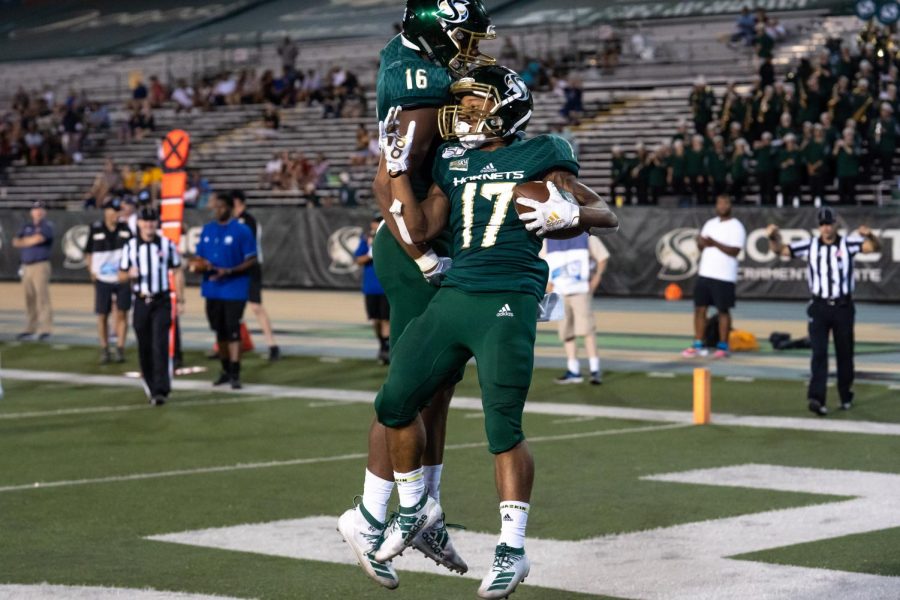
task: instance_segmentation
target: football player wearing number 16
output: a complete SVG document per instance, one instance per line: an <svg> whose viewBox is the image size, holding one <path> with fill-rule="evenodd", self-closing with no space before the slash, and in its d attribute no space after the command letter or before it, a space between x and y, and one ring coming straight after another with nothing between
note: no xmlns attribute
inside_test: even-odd
<svg viewBox="0 0 900 600"><path fill-rule="evenodd" d="M494 28L480 0L407 0L400 34L394 37L382 50L377 78L377 112L381 121L392 106L402 105L404 123L416 122L419 132L409 148L409 175L416 198L425 199L432 182L431 172L436 150L440 143L437 115L440 108L451 102L450 83L476 65L493 64L494 59L479 52L479 42L495 38ZM431 283L449 268L449 234L443 234L426 245L414 245L398 228L391 211L395 209L389 176L382 161L373 184L373 193L385 220L373 239L374 268L391 306L390 346L394 346L408 323L423 312L437 291L437 287ZM369 433L368 457L360 502L339 517L338 528L367 575L382 586L396 589L399 580L391 562L379 563L371 556L381 542L394 481L386 444L384 426L373 420ZM425 482L431 496L439 497L447 411L455 384L463 377L461 369L445 381L421 413L429 435L423 458ZM413 543L413 548L454 572L464 573L469 567L456 551L441 518L430 527L423 530Z"/></svg>
<svg viewBox="0 0 900 600"><path fill-rule="evenodd" d="M398 225L416 243L428 241L450 226L453 265L445 275L440 288L422 315L411 321L393 351L389 374L376 400L376 417L387 429L387 443L400 498L399 516L391 523L374 558L386 562L411 544L419 531L441 517L442 508L427 492L422 476L422 451L428 435L418 411L448 376L474 357L477 363L489 449L494 454L496 483L500 501L501 532L494 559L477 593L484 598L506 597L528 574L530 565L525 553L525 532L534 473L533 461L520 422L532 376L538 302L543 297L548 275L547 264L539 257L544 233L576 227L608 231L618 227L617 218L596 194L576 180L579 166L568 141L547 134L525 141L519 138L531 117L532 99L528 89L515 72L501 66L480 66L449 87L457 103L439 110L440 135L452 142L441 147L433 168L434 182L424 202L416 201L407 172L407 156L415 135L414 124L401 131L398 106L391 110L382 125L381 149L390 174L392 193L403 206L392 214ZM518 215L512 206L514 186L531 180L545 180L551 197L544 203L521 197L516 202L535 210ZM567 201L558 190L569 192L579 203Z"/></svg>

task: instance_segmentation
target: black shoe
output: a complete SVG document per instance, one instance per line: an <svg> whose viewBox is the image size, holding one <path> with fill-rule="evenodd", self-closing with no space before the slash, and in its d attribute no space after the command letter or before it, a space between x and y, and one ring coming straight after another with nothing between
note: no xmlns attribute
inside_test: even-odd
<svg viewBox="0 0 900 600"><path fill-rule="evenodd" d="M115 351L114 360L117 363L124 363L125 359L124 348L116 347Z"/></svg>
<svg viewBox="0 0 900 600"><path fill-rule="evenodd" d="M17 341L33 341L35 338L35 334L28 332L24 332L17 335L16 338Z"/></svg>
<svg viewBox="0 0 900 600"><path fill-rule="evenodd" d="M219 386L231 382L232 378L228 373L221 372L217 380L213 381L213 386Z"/></svg>
<svg viewBox="0 0 900 600"><path fill-rule="evenodd" d="M230 387L235 390L238 389L242 389L242 384L239 378L235 377L231 377L233 378L230 378Z"/></svg>
<svg viewBox="0 0 900 600"><path fill-rule="evenodd" d="M154 395L148 402L153 406L163 406L166 402L166 397L162 395Z"/></svg>
<svg viewBox="0 0 900 600"><path fill-rule="evenodd" d="M597 372L591 372L590 379L590 384L593 385L602 385L602 379L600 374L599 371Z"/></svg>
<svg viewBox="0 0 900 600"><path fill-rule="evenodd" d="M381 365L390 365L390 359L389 350L383 349L378 352L377 359Z"/></svg>
<svg viewBox="0 0 900 600"><path fill-rule="evenodd" d="M280 349L277 345L269 347L269 352L268 361L272 362L280 360L281 356Z"/></svg>
<svg viewBox="0 0 900 600"><path fill-rule="evenodd" d="M810 399L808 405L808 409L812 412L822 417L827 416L828 412L827 408L823 404L816 400Z"/></svg>
<svg viewBox="0 0 900 600"><path fill-rule="evenodd" d="M99 364L104 365L111 363L111 355L109 349L102 349L100 353Z"/></svg>
<svg viewBox="0 0 900 600"><path fill-rule="evenodd" d="M841 410L842 410L846 411L851 409L853 405L852 401L848 401L846 402L842 402L840 406Z"/></svg>
<svg viewBox="0 0 900 600"><path fill-rule="evenodd" d="M37 341L42 342L49 340L51 334L49 333L43 333L38 336Z"/></svg>

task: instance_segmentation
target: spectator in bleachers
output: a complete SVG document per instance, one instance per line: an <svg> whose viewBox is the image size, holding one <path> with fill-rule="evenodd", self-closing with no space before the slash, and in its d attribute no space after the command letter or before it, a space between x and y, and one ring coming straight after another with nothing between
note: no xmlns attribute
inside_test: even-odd
<svg viewBox="0 0 900 600"><path fill-rule="evenodd" d="M762 90L769 86L773 86L776 80L774 67L771 56L763 59L759 69L759 84Z"/></svg>
<svg viewBox="0 0 900 600"><path fill-rule="evenodd" d="M894 110L889 102L883 102L880 107L879 117L870 124L869 133L869 146L870 150L878 160L881 168L881 174L882 180L890 180L893 176L893 169L892 165L897 143L898 126L893 114Z"/></svg>
<svg viewBox="0 0 900 600"><path fill-rule="evenodd" d="M570 123L582 117L584 113L583 96L583 83L579 77L570 77L563 90L565 100L559 114L564 117Z"/></svg>
<svg viewBox="0 0 900 600"><path fill-rule="evenodd" d="M107 157L104 162L104 166L102 171L96 175L90 189L83 195L83 206L85 209L90 208L96 208L100 206L110 194L122 188L122 181L120 173L112 158Z"/></svg>
<svg viewBox="0 0 900 600"><path fill-rule="evenodd" d="M623 188L623 203L630 204L632 200L632 187L631 170L633 165L631 160L626 157L620 145L614 145L612 148L612 168L610 192L610 197L616 202L618 188Z"/></svg>
<svg viewBox="0 0 900 600"><path fill-rule="evenodd" d="M747 141L743 138L739 138L734 141L732 153L728 166L729 172L730 187L729 191L734 201L739 203L743 201L745 191L751 171L751 163L752 154Z"/></svg>
<svg viewBox="0 0 900 600"><path fill-rule="evenodd" d="M318 190L326 186L328 181L328 176L330 168L330 161L324 153L319 152L316 157L315 161L312 165L312 169L304 188L305 195L317 206L319 205ZM332 197L329 196L324 203L328 206L332 205Z"/></svg>
<svg viewBox="0 0 900 600"><path fill-rule="evenodd" d="M212 188L209 182L202 174L200 169L193 168L187 170L187 176L186 187L184 195L185 206L189 208L200 208L205 207L212 192Z"/></svg>
<svg viewBox="0 0 900 600"><path fill-rule="evenodd" d="M138 77L132 90L132 107L140 107L148 97L149 92L142 80Z"/></svg>
<svg viewBox="0 0 900 600"><path fill-rule="evenodd" d="M828 153L825 136L825 129L822 124L817 123L813 127L813 139L803 147L803 160L805 164L810 191L811 200L816 207L820 207L825 194L825 188L827 173L826 157Z"/></svg>
<svg viewBox="0 0 900 600"><path fill-rule="evenodd" d="M285 166L285 158L286 152L280 153L276 152L269 161L267 161L262 174L260 176L260 189L279 189L281 185L281 180Z"/></svg>
<svg viewBox="0 0 900 600"><path fill-rule="evenodd" d="M766 26L765 22L757 22L756 29L756 35L754 40L754 44L757 56L761 61L773 57L773 51L775 43L775 39L770 35L770 31Z"/></svg>
<svg viewBox="0 0 900 600"><path fill-rule="evenodd" d="M660 197L665 193L667 177L668 153L668 147L664 144L660 144L653 149L649 159L649 163L647 168L649 172L647 178L649 190L649 203L653 205L658 205Z"/></svg>
<svg viewBox="0 0 900 600"><path fill-rule="evenodd" d="M636 193L637 203L641 205L648 203L650 164L651 154L647 150L643 142L638 142L635 146L635 159L631 167L630 176L635 185Z"/></svg>
<svg viewBox="0 0 900 600"><path fill-rule="evenodd" d="M358 206L356 195L356 189L351 184L350 174L348 172L344 171L339 174L340 186L338 190L338 199L341 206L350 207L354 207Z"/></svg>
<svg viewBox="0 0 900 600"><path fill-rule="evenodd" d="M730 39L732 43L740 41L749 46L753 44L755 36L756 19L747 6L744 6L736 22L735 32Z"/></svg>
<svg viewBox="0 0 900 600"><path fill-rule="evenodd" d="M707 171L709 175L709 182L713 196L716 197L727 192L728 186L728 176L730 168L730 160L727 154L723 137L718 135L713 138L713 144L707 153Z"/></svg>
<svg viewBox="0 0 900 600"><path fill-rule="evenodd" d="M672 152L668 158L666 179L668 187L672 190L672 192L678 199L679 205L683 203L686 195L687 187L685 181L685 143L683 139L675 139L672 144Z"/></svg>
<svg viewBox="0 0 900 600"><path fill-rule="evenodd" d="M679 140L685 143L689 143L690 141L691 134L688 130L688 124L686 120L682 118L678 122L675 135L674 133L671 140L674 141Z"/></svg>
<svg viewBox="0 0 900 600"><path fill-rule="evenodd" d="M215 106L236 105L240 103L240 98L237 87L237 79L232 73L226 72L218 77L213 87L212 96L212 104Z"/></svg>
<svg viewBox="0 0 900 600"><path fill-rule="evenodd" d="M521 57L519 50L515 45L511 37L504 37L504 41L498 56L500 64L505 65L515 70L519 70Z"/></svg>
<svg viewBox="0 0 900 600"><path fill-rule="evenodd" d="M275 105L267 103L263 112L263 122L264 126L259 133L259 136L265 138L275 137L280 127L281 120L280 113Z"/></svg>
<svg viewBox="0 0 900 600"><path fill-rule="evenodd" d="M149 101L152 108L161 108L167 99L168 93L165 87L156 75L152 75L150 78Z"/></svg>
<svg viewBox="0 0 900 600"><path fill-rule="evenodd" d="M283 71L292 76L294 75L296 61L299 55L299 48L295 42L291 40L290 36L285 36L282 42L277 48L277 52L280 58Z"/></svg>
<svg viewBox="0 0 900 600"><path fill-rule="evenodd" d="M27 161L29 165L34 165L49 164L49 147L42 133L38 131L36 122L33 121L29 123L27 131L24 137L25 144L27 148Z"/></svg>
<svg viewBox="0 0 900 600"><path fill-rule="evenodd" d="M364 166L370 162L370 158L369 145L371 137L364 123L359 123L355 133L355 149L350 158L350 166Z"/></svg>
<svg viewBox="0 0 900 600"><path fill-rule="evenodd" d="M711 88L707 86L705 77L699 76L695 80L693 89L689 99L696 133L702 134L705 132L707 124L713 120L713 112L715 108L715 97Z"/></svg>
<svg viewBox="0 0 900 600"><path fill-rule="evenodd" d="M838 183L839 200L841 204L855 204L856 184L861 170L860 151L856 141L856 132L849 126L843 132L842 138L835 143L832 153L835 158Z"/></svg>
<svg viewBox="0 0 900 600"><path fill-rule="evenodd" d="M149 103L144 103L142 107L133 110L127 124L127 136L125 141L141 141L144 137L155 129L155 120Z"/></svg>
<svg viewBox="0 0 900 600"><path fill-rule="evenodd" d="M799 205L800 197L801 161L801 156L794 133L787 133L783 139L783 146L778 154L777 163L779 171L779 187L784 203L792 202L795 207Z"/></svg>
<svg viewBox="0 0 900 600"><path fill-rule="evenodd" d="M176 87L172 93L172 99L175 103L175 108L177 114L183 111L191 112L195 104L195 93L193 88L183 79L179 79Z"/></svg>
<svg viewBox="0 0 900 600"><path fill-rule="evenodd" d="M707 203L708 196L707 191L707 176L706 153L704 146L704 139L702 135L696 134L692 136L690 146L685 149L685 161L684 163L685 183L689 190L695 201L702 205Z"/></svg>

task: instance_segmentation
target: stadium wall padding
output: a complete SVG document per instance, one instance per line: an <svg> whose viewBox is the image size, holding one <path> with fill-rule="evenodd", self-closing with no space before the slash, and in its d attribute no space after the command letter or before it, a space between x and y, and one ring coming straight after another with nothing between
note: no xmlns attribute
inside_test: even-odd
<svg viewBox="0 0 900 600"><path fill-rule="evenodd" d="M337 289L358 289L360 277L353 255L362 232L367 229L372 213L367 209L323 208L267 208L253 211L262 228L261 245L265 286L270 287ZM616 210L621 222L619 233L601 238L612 254L600 288L600 295L661 297L667 284L679 284L688 298L691 294L700 258L695 239L702 224L714 215L711 208L674 208L624 207ZM748 239L740 258L741 279L738 285L738 298L795 299L808 297L805 262L778 259L769 250L764 227L772 221L780 226L786 242L816 234L815 209L738 208L734 214L747 227ZM857 299L880 301L900 301L900 213L886 209L839 208L839 224L843 233L866 223L882 238L881 254L856 257ZM82 254L89 224L100 217L99 212L58 211L48 211L55 230L52 261L54 281L88 282ZM0 211L0 279L16 280L19 267L19 254L10 241L28 217L28 210ZM183 246L192 253L204 222L210 218L207 211L187 210ZM187 281L195 283L198 278L192 274Z"/></svg>

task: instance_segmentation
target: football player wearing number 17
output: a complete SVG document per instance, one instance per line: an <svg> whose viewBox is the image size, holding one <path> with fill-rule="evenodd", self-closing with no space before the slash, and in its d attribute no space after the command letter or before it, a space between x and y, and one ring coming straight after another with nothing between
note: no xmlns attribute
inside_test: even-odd
<svg viewBox="0 0 900 600"><path fill-rule="evenodd" d="M418 532L442 516L441 506L426 492L421 459L427 433L418 411L447 377L474 356L478 370L489 449L494 456L496 483L500 501L501 531L493 562L477 591L482 598L505 598L528 574L530 566L525 553L525 533L534 474L533 462L520 422L532 375L538 303L543 296L548 276L547 265L539 256L543 234L574 227L604 232L618 228L618 220L596 193L577 181L579 165L567 141L547 134L523 142L520 136L531 117L532 103L530 92L515 72L500 66L477 67L449 88L457 104L443 107L439 112L440 135L453 142L440 147L433 169L434 181L424 202L417 202L407 172L407 157L415 135L414 123L401 132L398 106L389 111L381 127L381 147L391 179L391 191L403 207L391 213L401 231L415 243L426 242L450 226L453 264L442 280L440 289L422 314L410 322L394 350L388 376L376 400L376 417L387 429L387 443L400 499L399 515L389 526L374 556L377 561L388 561L412 543ZM551 195L545 203L521 197L516 202L533 210L519 215L512 205L516 184L543 179ZM559 189L572 194L578 204L565 199Z"/></svg>

